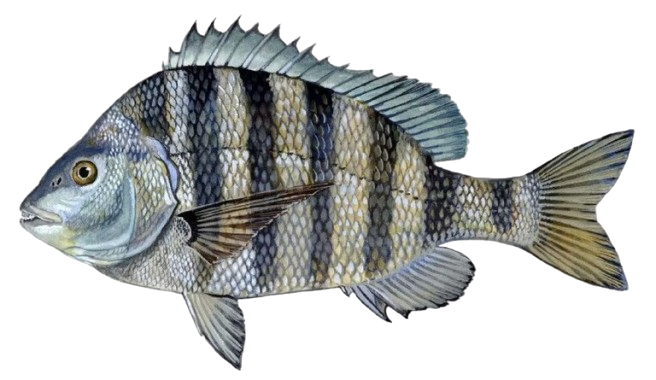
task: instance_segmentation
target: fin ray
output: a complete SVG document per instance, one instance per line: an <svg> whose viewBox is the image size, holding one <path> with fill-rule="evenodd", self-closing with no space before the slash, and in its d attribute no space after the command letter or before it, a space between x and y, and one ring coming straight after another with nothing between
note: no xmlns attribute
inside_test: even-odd
<svg viewBox="0 0 656 380"><path fill-rule="evenodd" d="M552 266L571 276L594 285L623 291L628 288L626 278L618 256L606 233L596 218L596 206L616 182L628 157L633 137L633 130L609 135L574 148L549 161L531 173L538 180L539 194L539 218L537 234L532 243L525 247L533 255Z"/></svg>
<svg viewBox="0 0 656 380"><path fill-rule="evenodd" d="M221 297L198 293L182 293L200 335L204 337L217 353L237 369L241 368L241 359L245 341L245 326L243 314L236 300L230 297Z"/></svg>
<svg viewBox="0 0 656 380"><path fill-rule="evenodd" d="M214 264L227 257L231 257L240 252L252 239L259 231L288 209L293 204L299 202L332 185L329 181L310 185L298 186L286 189L256 193L246 197L238 198L198 207L178 214L179 218L184 221L189 231L188 245L195 249L208 263Z"/></svg>
<svg viewBox="0 0 656 380"><path fill-rule="evenodd" d="M413 79L391 75L375 76L371 70L348 70L347 65L339 67L333 65L326 59L318 60L312 53L313 45L300 52L296 45L298 39L287 45L280 37L279 26L266 34L259 32L257 24L246 32L236 20L224 33L217 31L212 24L204 36L199 34L195 24L184 39L179 52L170 50L168 63L164 65L164 69L174 69L187 66L204 66L227 67L272 73L304 80L331 90L340 95L348 96L365 103L399 126L408 135L418 141L423 150L436 161L455 160L465 156L467 145L466 122L451 98L429 84Z"/></svg>
<svg viewBox="0 0 656 380"><path fill-rule="evenodd" d="M362 303L383 320L389 321L385 311L386 307L390 307L406 318L410 312L430 308L438 308L458 299L463 293L473 277L475 269L470 260L465 256L458 252L445 247L428 248L423 255L402 268L386 277L363 284L349 287L347 294L352 291Z"/></svg>

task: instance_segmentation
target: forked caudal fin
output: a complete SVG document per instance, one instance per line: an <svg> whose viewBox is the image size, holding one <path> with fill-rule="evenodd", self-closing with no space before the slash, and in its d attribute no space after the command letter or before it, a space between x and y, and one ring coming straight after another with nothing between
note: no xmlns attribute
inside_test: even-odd
<svg viewBox="0 0 656 380"><path fill-rule="evenodd" d="M634 132L630 130L609 135L574 148L556 157L531 173L537 179L539 190L539 219L537 237L525 248L536 257L567 274L594 285L620 290L627 290L628 286L618 255L605 232L596 219L596 206L616 182L628 157Z"/></svg>

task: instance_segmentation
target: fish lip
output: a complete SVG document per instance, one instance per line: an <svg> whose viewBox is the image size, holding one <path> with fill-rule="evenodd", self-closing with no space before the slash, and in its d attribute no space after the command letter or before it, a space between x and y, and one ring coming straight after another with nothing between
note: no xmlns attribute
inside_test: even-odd
<svg viewBox="0 0 656 380"><path fill-rule="evenodd" d="M20 224L34 226L50 224L58 224L62 223L62 218L55 213L40 209L28 203L22 205L21 210Z"/></svg>

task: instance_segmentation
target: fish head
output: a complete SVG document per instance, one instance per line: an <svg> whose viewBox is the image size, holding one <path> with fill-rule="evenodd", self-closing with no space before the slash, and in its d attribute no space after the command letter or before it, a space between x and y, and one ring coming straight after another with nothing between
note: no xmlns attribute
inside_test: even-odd
<svg viewBox="0 0 656 380"><path fill-rule="evenodd" d="M68 255L93 266L105 266L115 264L140 253L151 246L170 220L177 205L175 190L177 183L177 173L162 145L154 139L141 134L133 121L115 110L109 110L84 137L52 165L35 188L21 204L21 225L34 236Z"/></svg>

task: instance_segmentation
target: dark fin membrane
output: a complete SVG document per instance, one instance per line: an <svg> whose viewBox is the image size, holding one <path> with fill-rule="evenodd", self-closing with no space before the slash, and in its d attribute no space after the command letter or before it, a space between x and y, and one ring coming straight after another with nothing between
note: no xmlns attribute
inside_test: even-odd
<svg viewBox="0 0 656 380"><path fill-rule="evenodd" d="M632 142L633 130L612 134L579 146L556 157L531 173L538 180L540 216L537 236L532 244L525 248L532 254L548 264L573 277L594 285L619 290L626 290L628 286L619 258L606 233L596 219L596 206L616 182L627 160Z"/></svg>
<svg viewBox="0 0 656 380"><path fill-rule="evenodd" d="M224 258L231 257L239 253L252 239L259 231L288 209L292 204L302 201L316 193L331 186L330 182L299 186L286 189L256 193L246 197L238 198L203 206L183 212L178 215L188 225L190 232L188 243L194 249L209 263L213 264Z"/></svg>

